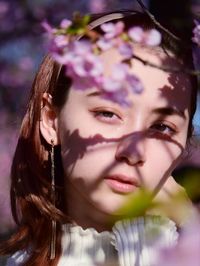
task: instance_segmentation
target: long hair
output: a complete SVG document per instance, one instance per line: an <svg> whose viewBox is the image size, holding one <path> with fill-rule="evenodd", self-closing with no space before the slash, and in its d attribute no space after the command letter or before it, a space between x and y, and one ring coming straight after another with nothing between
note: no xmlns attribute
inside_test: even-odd
<svg viewBox="0 0 200 266"><path fill-rule="evenodd" d="M24 265L56 265L57 259L53 260L49 260L49 249L51 238L51 223L52 219L58 221L57 226L57 250L56 254L60 254L60 228L62 223L68 221L67 217L64 215L63 196L63 178L62 167L60 157L59 147L56 147L55 156L56 166L56 185L59 192L59 198L56 202L55 207L51 198L51 166L49 162L49 152L51 147L46 143L41 134L39 128L42 98L44 92L50 93L53 97L53 104L59 107L62 105L63 94L67 92L72 81L60 72L60 67L48 54L44 59L34 80L26 113L22 122L21 130L13 160L11 170L11 205L13 217L17 225L17 232L5 243L1 246L1 253L13 252L25 249L29 246L32 251L28 260Z"/></svg>
<svg viewBox="0 0 200 266"><path fill-rule="evenodd" d="M51 196L52 192L51 181L51 165L49 155L51 146L43 139L39 127L43 93L46 92L52 95L53 105L61 109L65 101L67 94L72 83L71 79L65 76L63 69L47 54L43 61L34 80L28 105L27 110L22 123L20 134L13 160L11 171L11 193L10 191L12 213L17 226L16 232L4 243L0 247L0 254L6 254L13 253L19 250L31 250L28 259L24 262L23 266L34 265L48 265L53 266L57 265L61 252L61 227L63 223L71 222L65 211L64 200L64 178L63 169L60 156L60 146L56 147L55 155L56 173L56 189L57 193L55 206ZM155 26L148 16L142 13L134 12L125 13L124 20L127 26L139 25L145 28L154 28ZM51 223L54 219L57 223L56 252L56 256L54 260L50 260L49 257L51 238ZM192 109L189 130L190 131L192 118L195 110L196 94L196 80L191 78L193 84L192 99L191 103ZM164 43L172 43L169 39L165 38Z"/></svg>

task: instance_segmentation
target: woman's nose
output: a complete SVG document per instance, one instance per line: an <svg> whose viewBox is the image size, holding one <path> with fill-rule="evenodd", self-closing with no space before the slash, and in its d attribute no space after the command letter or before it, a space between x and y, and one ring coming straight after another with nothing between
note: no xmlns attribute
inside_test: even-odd
<svg viewBox="0 0 200 266"><path fill-rule="evenodd" d="M145 147L145 137L143 132L137 132L121 138L121 139L118 144L116 152L116 156L115 156L117 161L123 161L129 164L130 165L143 165L146 159L145 157L146 152Z"/></svg>

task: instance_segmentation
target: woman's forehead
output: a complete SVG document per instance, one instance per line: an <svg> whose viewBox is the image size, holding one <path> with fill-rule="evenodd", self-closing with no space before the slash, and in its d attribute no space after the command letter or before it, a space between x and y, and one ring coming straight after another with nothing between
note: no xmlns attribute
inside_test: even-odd
<svg viewBox="0 0 200 266"><path fill-rule="evenodd" d="M172 54L167 54L160 48L149 48L138 46L134 46L134 53L142 59L147 62L155 64L158 68L147 65L145 65L141 62L133 58L131 62L131 66L128 70L139 78L142 83L144 90L141 94L147 95L149 99L156 94L158 98L167 100L173 104L177 103L184 108L188 107L190 104L191 92L192 88L190 78L189 76L183 73L179 72L166 72L159 68L166 66L170 68L180 67L182 66L179 60L175 58ZM108 76L112 74L114 67L117 63L121 62L121 57L116 49L111 49L101 55L104 65L104 74Z"/></svg>
<svg viewBox="0 0 200 266"><path fill-rule="evenodd" d="M134 57L135 56L138 58L147 62L145 66L149 67L148 63L156 65L157 66L162 68L163 67L179 68L183 67L181 60L176 57L173 53L169 51L165 51L160 47L159 46L153 47L146 46L139 44L135 44L134 42L133 47L133 52L134 54L132 60L131 58L132 64L132 66L139 60ZM114 64L116 64L120 62L124 62L122 55L120 55L119 51L115 48L111 48L106 51L102 52L99 56L101 59L104 65L104 71L105 73L110 71Z"/></svg>

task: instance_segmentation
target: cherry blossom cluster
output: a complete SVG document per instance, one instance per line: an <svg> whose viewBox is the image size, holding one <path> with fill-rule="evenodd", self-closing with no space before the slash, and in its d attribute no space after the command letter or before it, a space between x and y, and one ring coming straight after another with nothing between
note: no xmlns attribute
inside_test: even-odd
<svg viewBox="0 0 200 266"><path fill-rule="evenodd" d="M90 29L87 22L87 17L83 17L82 21L79 20L79 27L77 21L73 22L65 19L61 22L59 28L52 28L47 22L43 22L43 26L47 32L50 39L50 52L55 61L64 66L65 68L66 75L72 79L73 83L73 88L83 90L95 87L103 91L106 98L125 106L129 104L127 97L129 92L140 93L143 91L143 86L139 78L130 71L131 61L130 61L134 54L134 49L133 42L146 46L156 46L160 44L161 40L161 35L155 28L145 32L141 27L135 26L126 31L123 21L105 23L100 26L102 34ZM109 76L104 74L104 65L102 59L99 55L103 52L112 48L116 48L121 57L121 61L115 64Z"/></svg>

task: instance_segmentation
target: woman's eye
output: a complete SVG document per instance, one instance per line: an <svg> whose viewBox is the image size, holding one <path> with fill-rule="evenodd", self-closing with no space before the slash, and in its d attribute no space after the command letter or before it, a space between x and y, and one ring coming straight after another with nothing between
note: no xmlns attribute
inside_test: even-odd
<svg viewBox="0 0 200 266"><path fill-rule="evenodd" d="M115 116L115 114L109 111L100 111L102 112L97 112L96 115L97 117L97 115L100 116L108 118L113 118L111 117Z"/></svg>
<svg viewBox="0 0 200 266"><path fill-rule="evenodd" d="M164 123L157 123L153 125L152 125L150 129L154 131L155 132L161 133L167 135L174 135L172 134L176 133L176 131L173 127L168 125Z"/></svg>
<svg viewBox="0 0 200 266"><path fill-rule="evenodd" d="M98 111L94 111L95 117L97 117L99 120L104 121L116 121L120 119L120 117L118 115L111 111L104 110L100 111L102 110Z"/></svg>

